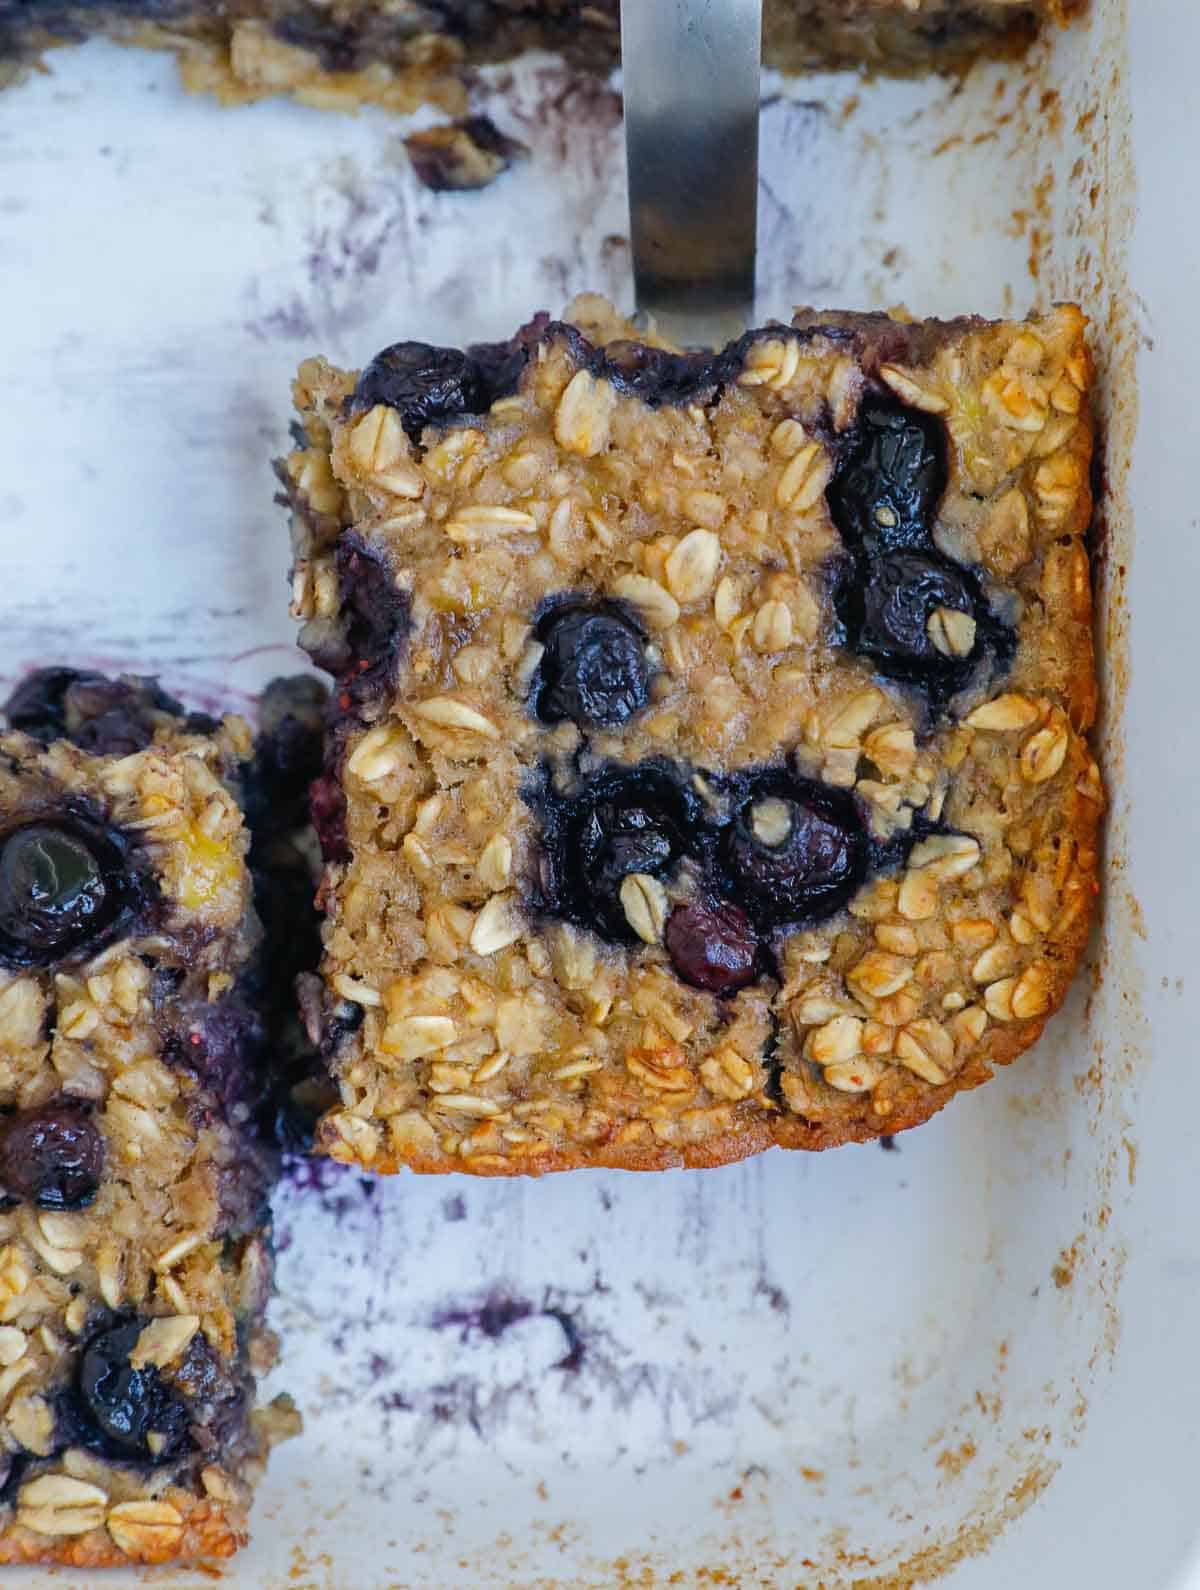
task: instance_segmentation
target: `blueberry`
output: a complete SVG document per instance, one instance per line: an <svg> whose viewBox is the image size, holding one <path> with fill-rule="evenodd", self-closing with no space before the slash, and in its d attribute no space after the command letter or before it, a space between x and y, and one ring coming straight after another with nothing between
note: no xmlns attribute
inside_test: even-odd
<svg viewBox="0 0 1200 1590"><path fill-rule="evenodd" d="M734 363L727 353L674 353L631 340L608 343L603 352L602 373L621 391L636 397L651 407L678 406L697 401L732 378Z"/></svg>
<svg viewBox="0 0 1200 1590"><path fill-rule="evenodd" d="M356 536L345 535L339 539L335 562L338 578L345 653L341 666L342 686L356 700L366 699L387 688L394 675L402 644L408 632L410 600L407 592L398 588L388 565Z"/></svg>
<svg viewBox="0 0 1200 1590"><path fill-rule="evenodd" d="M580 835L584 848L584 863L590 883L605 897L617 894L625 876L637 872L657 877L668 870L679 849L670 820L652 801L646 801L638 794L630 804L606 800L592 809Z"/></svg>
<svg viewBox="0 0 1200 1590"><path fill-rule="evenodd" d="M34 1203L45 1210L77 1211L92 1205L98 1189L105 1161L105 1143L89 1106L80 1100L64 1097L34 1109L21 1111L0 1122L0 1188L7 1196Z"/></svg>
<svg viewBox="0 0 1200 1590"><path fill-rule="evenodd" d="M135 1319L106 1330L91 1339L81 1357L77 1389L84 1416L88 1444L115 1459L135 1459L152 1464L165 1462L177 1455L186 1442L189 1420L188 1411L155 1367L148 1365L136 1370L128 1360L147 1321Z"/></svg>
<svg viewBox="0 0 1200 1590"><path fill-rule="evenodd" d="M929 543L930 519L945 488L947 477L945 428L935 417L907 408L892 400L868 397L859 411L854 444L845 456L826 492L833 520L848 547L874 552L902 547L924 547Z"/></svg>
<svg viewBox="0 0 1200 1590"><path fill-rule="evenodd" d="M597 776L573 797L563 798L549 783L528 797L541 814L545 847L541 894L545 908L618 943L636 942L619 899L622 880L635 871L663 879L672 873L685 855L698 853L707 842L697 800L667 764L645 763L633 768L617 768Z"/></svg>
<svg viewBox="0 0 1200 1590"><path fill-rule="evenodd" d="M395 344L381 351L360 375L353 398L354 409L361 411L382 403L396 410L410 439L419 445L424 427L459 416L484 412L490 401L482 372L476 361L465 351L409 341Z"/></svg>
<svg viewBox="0 0 1200 1590"><path fill-rule="evenodd" d="M978 655L977 624L985 608L971 573L938 556L899 551L868 563L863 574L842 587L837 600L851 648L873 659L881 674L925 685L936 682L952 687L965 682ZM946 624L938 611L966 615L972 622L960 631Z"/></svg>
<svg viewBox="0 0 1200 1590"><path fill-rule="evenodd" d="M97 673L50 666L33 672L17 686L3 709L11 726L48 744L55 739L66 738L93 755L128 755L145 748L153 739L158 718L163 714L185 718L182 704L161 690L154 679L134 676L113 679ZM186 718L188 726L199 731L214 721L197 714Z"/></svg>
<svg viewBox="0 0 1200 1590"><path fill-rule="evenodd" d="M648 698L649 667L645 652L645 635L633 617L614 603L601 602L593 604L570 604L553 609L541 621L535 633L545 649L534 685L533 703L538 716L547 723L571 721L582 727L615 727L625 722L644 706Z"/></svg>
<svg viewBox="0 0 1200 1590"><path fill-rule="evenodd" d="M82 802L71 801L63 812L0 834L0 965L49 965L85 949L91 953L118 933L150 926L157 921L161 902L152 872L135 844L121 831L97 821Z"/></svg>
<svg viewBox="0 0 1200 1590"><path fill-rule="evenodd" d="M85 943L105 921L108 892L102 861L81 835L60 824L32 823L7 835L0 848L0 935L36 956L65 954Z"/></svg>
<svg viewBox="0 0 1200 1590"><path fill-rule="evenodd" d="M177 717L183 717L182 704L160 690L153 678L108 679L96 676L82 676L68 688L65 698L67 733L74 743L93 755L126 756L146 748L153 740L158 716L164 712ZM214 720L204 719L211 726Z"/></svg>
<svg viewBox="0 0 1200 1590"><path fill-rule="evenodd" d="M766 929L788 923L821 921L842 908L856 891L864 875L868 849L861 819L852 800L842 793L779 771L756 775L742 788L742 797L723 842L722 859L734 895L758 927Z"/></svg>
<svg viewBox="0 0 1200 1590"><path fill-rule="evenodd" d="M600 801L589 810L576 830L578 894L582 906L610 936L629 941L633 936L619 898L622 881L631 873L643 873L657 878L666 875L683 851L683 840L673 816L655 796L655 792L647 788Z"/></svg>
<svg viewBox="0 0 1200 1590"><path fill-rule="evenodd" d="M47 744L66 735L66 694L77 681L87 684L103 682L103 676L64 667L47 667L36 670L23 679L2 708L11 728L25 733Z"/></svg>
<svg viewBox="0 0 1200 1590"><path fill-rule="evenodd" d="M677 907L669 916L665 930L665 942L673 967L682 981L717 994L731 994L754 980L758 969L758 940L746 912L731 903L696 900Z"/></svg>

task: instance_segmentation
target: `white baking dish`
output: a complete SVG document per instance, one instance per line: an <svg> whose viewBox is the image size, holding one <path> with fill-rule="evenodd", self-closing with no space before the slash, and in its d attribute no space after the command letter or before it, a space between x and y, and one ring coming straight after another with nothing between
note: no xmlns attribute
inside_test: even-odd
<svg viewBox="0 0 1200 1590"><path fill-rule="evenodd" d="M643 1178L589 1172L521 1186L403 1177L378 1186L331 1171L279 1194L281 1370L308 1415L305 1437L278 1452L258 1503L253 1547L223 1574L227 1590L431 1590L435 1587L910 1585L942 1572L974 1590L1171 1590L1200 1583L1200 1172L1192 877L1199 835L1193 705L1199 565L1194 284L1200 277L1193 64L1200 51L1200 13L1190 0L1143 0L1126 25L1120 0L1100 0L1090 25L1052 40L1037 69L989 68L959 84L860 84L846 77L777 85L764 115L762 313L785 313L794 301L992 312L1081 295L1109 372L1105 555L1099 566L1108 677L1104 738L1113 799L1104 923L1070 1008L1022 1064L898 1145ZM388 116L337 117L272 103L230 113L181 95L169 61L98 45L54 57L52 72L0 98L0 282L7 419L0 436L1 674L53 659L150 669L196 700L242 706L266 677L294 666L284 583L286 539L268 461L285 443L288 379L299 356L316 349L352 365L401 335L455 341L506 334L529 311L594 286L628 302L622 150L614 96L544 60L523 65L494 115L533 146L532 162L479 196L437 198L416 187ZM93 1585L98 1576L6 1571L4 1590Z"/></svg>

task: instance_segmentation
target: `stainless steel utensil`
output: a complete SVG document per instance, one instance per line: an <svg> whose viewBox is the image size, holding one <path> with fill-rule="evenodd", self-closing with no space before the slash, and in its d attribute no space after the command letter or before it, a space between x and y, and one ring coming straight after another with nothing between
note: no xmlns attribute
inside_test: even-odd
<svg viewBox="0 0 1200 1590"><path fill-rule="evenodd" d="M621 9L624 106L633 260L638 308L653 315L662 330L683 344L722 343L746 328L754 308L762 0L626 0Z"/></svg>

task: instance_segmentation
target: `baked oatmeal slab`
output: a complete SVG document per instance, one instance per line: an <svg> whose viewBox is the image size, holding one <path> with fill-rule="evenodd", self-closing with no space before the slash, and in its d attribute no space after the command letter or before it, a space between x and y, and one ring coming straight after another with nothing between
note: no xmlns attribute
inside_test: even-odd
<svg viewBox="0 0 1200 1590"><path fill-rule="evenodd" d="M189 716L152 682L52 668L30 675L12 695L0 741L0 1562L60 1562L81 1568L226 1557L244 1540L248 1500L272 1442L294 1431L295 1416L286 1400L253 1410L254 1378L272 1364L275 1343L262 1324L271 1281L268 1203L273 1159L253 1129L264 1040L255 990L257 933L237 786L252 749L245 722Z"/></svg>
<svg viewBox="0 0 1200 1590"><path fill-rule="evenodd" d="M536 0L518 5L496 0L396 4L388 0L106 0L0 0L0 75L13 75L52 46L102 32L122 42L172 50L179 57L186 86L234 103L285 92L318 107L347 108L369 102L405 112L428 100L457 113L464 109L468 68L539 48L559 52L578 67L607 72L619 58L619 0ZM978 55L1013 50L1028 42L1040 22L1066 20L1081 8L1082 0L766 0L763 47L767 64L792 71L829 66L860 66L889 71L959 68Z"/></svg>
<svg viewBox="0 0 1200 1590"><path fill-rule="evenodd" d="M681 354L643 339L602 300L582 298L559 323L540 315L508 343L461 351L400 342L356 375L310 359L295 387L304 443L280 467L294 514L293 604L305 648L338 679L314 813L325 850L324 1010L309 1012L341 1097L318 1128L318 1150L367 1168L507 1174L587 1166L717 1165L775 1144L816 1149L914 1126L1030 1046L1063 998L1085 942L1094 897L1102 785L1086 740L1095 705L1088 554L1092 428L1084 316L1070 305L1020 324L802 312L714 353Z"/></svg>

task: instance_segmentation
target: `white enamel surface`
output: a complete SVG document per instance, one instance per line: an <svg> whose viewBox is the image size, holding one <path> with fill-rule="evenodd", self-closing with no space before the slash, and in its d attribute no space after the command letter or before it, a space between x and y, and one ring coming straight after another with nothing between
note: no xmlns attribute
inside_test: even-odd
<svg viewBox="0 0 1200 1590"><path fill-rule="evenodd" d="M279 1194L281 1371L309 1417L305 1436L277 1453L255 1514L255 1543L221 1579L232 1590L658 1585L720 1567L743 1587L869 1584L889 1569L916 1583L969 1547L950 1581L971 1590L1177 1590L1200 1583L1200 1254L1193 875L1197 844L1194 714L1197 543L1194 282L1200 278L1190 81L1200 22L1188 0L1148 0L1131 20L1128 61L1117 5L1055 41L1044 70L1063 95L1058 112L1012 67L973 74L964 86L861 84L846 78L782 85L764 112L761 313L803 302L993 313L1082 293L1125 383L1136 353L1141 417L1131 474L1132 407L1111 403L1109 606L1113 675L1105 724L1115 796L1104 928L1083 984L1036 1053L887 1154L874 1147L655 1178L589 1173L525 1185L327 1175ZM181 95L168 60L96 45L54 57L51 72L0 98L0 278L7 420L0 433L0 676L52 659L151 669L192 699L241 706L266 677L294 666L284 580L287 541L268 462L286 443L288 377L309 351L356 365L400 335L456 342L505 334L529 312L592 286L628 301L622 153L614 98L544 60L523 66L495 116L534 147L531 162L479 196L433 197L414 185L393 118L325 116L280 103L227 112ZM4 1590L93 1585L97 1576L5 1571ZM459 1321L488 1297L514 1304L495 1339ZM571 1317L583 1348L577 1368L561 1367L572 1343L554 1311ZM1133 317L1107 317L1128 268ZM1123 160L1131 100L1137 199Z"/></svg>

